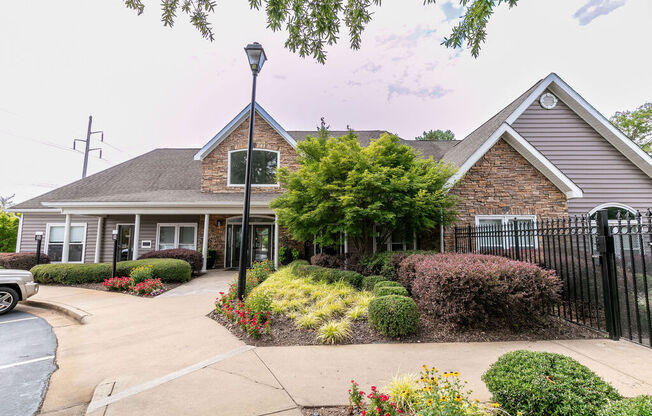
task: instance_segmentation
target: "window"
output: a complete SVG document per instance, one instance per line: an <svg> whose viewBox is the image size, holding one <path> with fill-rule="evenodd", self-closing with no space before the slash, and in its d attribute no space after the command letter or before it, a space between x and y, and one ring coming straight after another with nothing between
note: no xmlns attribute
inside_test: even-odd
<svg viewBox="0 0 652 416"><path fill-rule="evenodd" d="M532 230L536 229L536 216L532 215L480 215L476 217L476 226L481 227L478 231L477 244L478 248L509 248L514 246L514 239L513 232L516 221L516 226L520 232L518 243L520 247L538 247L537 238L532 235L537 233L528 233L523 231ZM508 231L501 237L489 232L484 236L482 226L488 231L498 230L501 231Z"/></svg>
<svg viewBox="0 0 652 416"><path fill-rule="evenodd" d="M376 243L375 246L375 252L398 251L412 250L416 249L416 236L414 233L410 234L402 229L395 229L390 236L389 235L384 243L375 238L380 235L380 226L374 229L376 230L374 239Z"/></svg>
<svg viewBox="0 0 652 416"><path fill-rule="evenodd" d="M614 204L612 205L606 204L594 209L590 215L591 225L593 227L597 226L596 219L598 210L603 209L607 210L608 223L611 228L611 232L614 236L614 242L616 254L620 256L623 251L640 250L639 232L635 212L632 208L621 205ZM597 251L595 239L593 239L594 250ZM630 220L628 229L628 222L626 218L628 213ZM619 229L618 213L621 216ZM631 245L630 242L630 235L631 237Z"/></svg>
<svg viewBox="0 0 652 416"><path fill-rule="evenodd" d="M254 149L252 155L252 164L251 181L252 185L261 186L277 186L276 175L276 170L279 164L280 153L276 151L256 149ZM228 170L229 168L228 186L243 186L245 182L246 154L246 150L235 150L229 152Z"/></svg>
<svg viewBox="0 0 652 416"><path fill-rule="evenodd" d="M157 250L162 250L179 248L196 250L197 224L158 224Z"/></svg>
<svg viewBox="0 0 652 416"><path fill-rule="evenodd" d="M46 234L45 251L52 262L61 262L62 260L65 224L47 224ZM70 239L68 255L68 261L72 263L83 263L84 259L86 232L86 224L79 223L77 224L71 224L70 231Z"/></svg>

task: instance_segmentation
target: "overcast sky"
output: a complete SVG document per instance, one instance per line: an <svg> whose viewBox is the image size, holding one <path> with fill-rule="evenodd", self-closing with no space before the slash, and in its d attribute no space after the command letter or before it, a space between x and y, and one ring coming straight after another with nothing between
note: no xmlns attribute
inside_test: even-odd
<svg viewBox="0 0 652 416"><path fill-rule="evenodd" d="M499 6L488 27L488 38L478 59L472 58L467 50L449 50L440 45L459 15L458 2L441 1L424 7L422 0L385 0L364 33L361 50L351 51L344 36L338 45L329 49L325 66L293 54L283 47L286 34L267 30L264 12L248 10L248 0L218 1L217 13L211 18L216 35L213 43L205 41L183 15L173 29L161 26L159 1L146 1L147 8L141 17L125 8L123 0L70 0L66 1L34 0L27 2L3 2L0 21L0 196L15 194L17 203L80 178L82 167L82 154L71 150L73 138L84 138L90 113L94 118L93 129L105 131L105 144L92 143L104 149L104 161L92 156L88 172L98 171L158 147L201 147L249 102L251 76L242 47L255 40L263 44L269 58L258 80L258 102L287 130L316 128L322 115L333 129L387 129L408 140L428 129L451 129L460 139L550 72L556 72L608 118L617 110L632 109L652 99L652 57L650 47L652 0L521 0L515 9Z"/></svg>

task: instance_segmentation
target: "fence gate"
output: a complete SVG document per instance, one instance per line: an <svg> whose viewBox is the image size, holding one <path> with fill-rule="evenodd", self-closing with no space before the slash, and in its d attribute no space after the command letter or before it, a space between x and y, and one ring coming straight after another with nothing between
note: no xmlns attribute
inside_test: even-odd
<svg viewBox="0 0 652 416"><path fill-rule="evenodd" d="M649 208L645 214L618 213L610 220L608 210L599 211L593 216L564 217L537 221L514 218L506 222L454 227L454 248L456 252L465 253L471 252L504 256L517 260L530 262L555 271L563 283L561 303L555 307L553 313L567 320L605 332L613 339L623 338L652 348L652 318L650 301L652 297L652 212Z"/></svg>

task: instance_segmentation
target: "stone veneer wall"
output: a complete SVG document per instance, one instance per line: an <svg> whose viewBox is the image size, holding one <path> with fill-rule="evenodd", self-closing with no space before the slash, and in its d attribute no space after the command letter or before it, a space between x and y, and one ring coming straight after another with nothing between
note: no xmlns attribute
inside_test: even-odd
<svg viewBox="0 0 652 416"><path fill-rule="evenodd" d="M466 174L450 193L460 198L458 205L458 225L475 224L475 215L537 215L538 219L568 215L568 208L566 196L551 182L505 141L500 139ZM454 251L454 237L452 227L445 230L445 251Z"/></svg>
<svg viewBox="0 0 652 416"><path fill-rule="evenodd" d="M249 119L248 118L239 126L214 149L202 162L202 168L201 191L215 193L242 192L242 187L227 187L228 163L228 152L232 150L246 149L248 142ZM294 169L298 168L295 149L282 137L261 117L256 112L254 128L254 148L275 150L280 152L280 165ZM252 192L282 192L279 187L260 187L252 186Z"/></svg>
<svg viewBox="0 0 652 416"><path fill-rule="evenodd" d="M227 216L217 215L211 214L209 218L209 228L208 249L216 251L216 257L215 268L223 268L224 265L226 220ZM204 215L201 215L198 227L198 248L203 247ZM218 222L221 224L218 226Z"/></svg>

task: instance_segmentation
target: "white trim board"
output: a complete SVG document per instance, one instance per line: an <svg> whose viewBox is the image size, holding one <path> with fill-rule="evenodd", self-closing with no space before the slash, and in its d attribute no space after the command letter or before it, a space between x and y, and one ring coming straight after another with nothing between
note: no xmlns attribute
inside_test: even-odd
<svg viewBox="0 0 652 416"><path fill-rule="evenodd" d="M620 131L613 124L556 74L551 72L506 120L506 124L513 124L534 101L538 99L547 88L592 127L612 145L647 175L652 178L652 157L645 152L637 145Z"/></svg>
<svg viewBox="0 0 652 416"><path fill-rule="evenodd" d="M239 126L246 120L248 119L251 107L249 103L244 109L221 130L203 147L194 155L194 160L202 160ZM296 148L297 142L281 127L279 123L274 120L258 103L255 103L255 111L283 138L294 148Z"/></svg>
<svg viewBox="0 0 652 416"><path fill-rule="evenodd" d="M71 221L70 227L84 227L84 232L82 242L81 241L82 246L81 261L68 261L68 263L75 264L81 264L85 263L85 259L87 244L87 239L88 223L72 223ZM48 247L50 243L49 240L51 227L65 227L66 223L46 223L46 231L44 236L45 240L43 248L45 254L48 254ZM75 242L70 241L69 245L74 244L80 244ZM57 262L51 261L51 263L60 263L62 262ZM58 244L64 244L62 243L55 243Z"/></svg>
<svg viewBox="0 0 652 416"><path fill-rule="evenodd" d="M565 194L568 199L573 198L582 198L583 194L582 190L560 170L533 146L507 123L503 123L462 165L452 177L447 181L446 186L452 188L501 138L504 140L558 188Z"/></svg>

